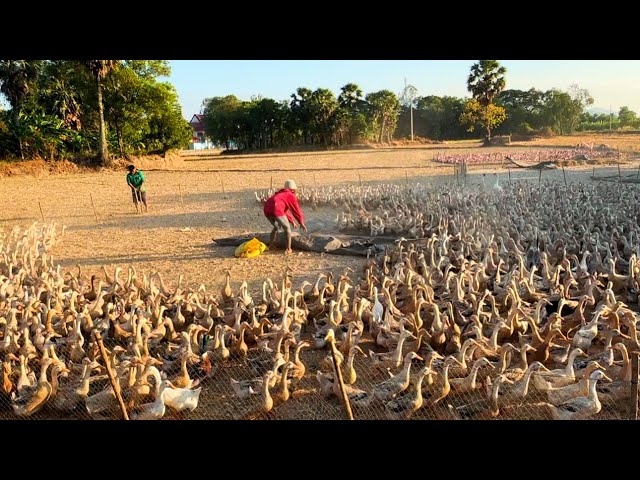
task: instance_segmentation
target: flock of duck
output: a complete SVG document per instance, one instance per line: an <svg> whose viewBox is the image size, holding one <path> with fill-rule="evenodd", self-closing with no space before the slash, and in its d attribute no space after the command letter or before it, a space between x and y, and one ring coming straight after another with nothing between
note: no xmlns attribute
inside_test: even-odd
<svg viewBox="0 0 640 480"><path fill-rule="evenodd" d="M245 281L234 291L229 273L220 291L184 287L182 275L174 288L168 288L157 271L141 275L132 267L88 279L79 271L62 271L49 252L60 235L55 226L33 226L0 235L0 357L3 369L0 410L19 417L73 412L78 416L121 418L123 407L133 419L152 419L204 408L200 418L220 418L216 412L232 411L234 418L273 418L280 410L292 418L320 418L325 411L341 414L345 396L356 418L413 418L463 419L516 418L579 419L611 415L627 419L632 385L632 358L640 349L637 331L640 283L639 211L640 191L630 184L513 184L477 191L379 186L349 196L349 207L420 229L414 240L401 238L378 259L367 259L360 275L348 269L340 274L328 273L297 285L290 270L279 280L265 279L260 294L252 293ZM112 384L116 384L124 401L121 407ZM106 346L103 354L95 332L99 332Z"/></svg>

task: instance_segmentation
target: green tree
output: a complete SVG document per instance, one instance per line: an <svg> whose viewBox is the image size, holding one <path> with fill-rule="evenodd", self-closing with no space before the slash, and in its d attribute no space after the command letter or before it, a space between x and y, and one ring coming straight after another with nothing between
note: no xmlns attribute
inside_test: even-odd
<svg viewBox="0 0 640 480"><path fill-rule="evenodd" d="M100 138L98 159L101 165L105 165L108 159L108 150L106 138L106 129L104 117L104 111L102 85L103 80L110 72L116 68L120 61L116 60L88 60L84 62L96 81L97 91L97 97L99 117L100 127Z"/></svg>
<svg viewBox="0 0 640 480"><path fill-rule="evenodd" d="M460 117L460 122L464 125L468 125L468 131L473 132L477 124L481 124L487 130L487 141L490 141L490 131L504 121L506 117L506 112L504 108L500 106L492 104L482 106L479 101L472 99L467 102Z"/></svg>
<svg viewBox="0 0 640 480"><path fill-rule="evenodd" d="M372 130L378 132L377 141L382 143L383 139L391 141L397 126L398 116L400 109L400 104L396 95L389 90L382 90L380 91L368 94L365 98L368 103L368 107L369 119L371 123Z"/></svg>
<svg viewBox="0 0 640 480"><path fill-rule="evenodd" d="M555 89L553 89L545 93L546 99L543 111L543 116L545 120L545 124L549 126L557 133L562 135L571 133L575 131L580 121L585 108L593 103L593 99L586 90L580 88L576 85L572 85L569 92L565 92Z"/></svg>
<svg viewBox="0 0 640 480"><path fill-rule="evenodd" d="M21 159L24 159L24 154L22 146L22 141L20 123L22 108L28 96L32 91L36 83L40 70L41 62L32 60L0 60L0 91L5 95L11 106L12 112L12 122L14 126L14 130L18 144L18 148Z"/></svg>
<svg viewBox="0 0 640 480"><path fill-rule="evenodd" d="M312 116L310 111L308 102L312 92L310 89L303 87L299 87L291 97L290 105L291 117L291 127L295 126L295 130L300 133L304 143L305 144L309 143L309 136L311 125Z"/></svg>
<svg viewBox="0 0 640 480"><path fill-rule="evenodd" d="M168 150L186 148L190 143L193 132L191 126L183 117L177 93L173 85L160 82L155 87L151 99L153 107L148 110L148 134L141 140L146 144L149 151L165 154Z"/></svg>
<svg viewBox="0 0 640 480"><path fill-rule="evenodd" d="M472 93L472 99L468 102L460 119L462 123L467 125L470 131L474 130L476 124L480 123L485 128L487 144L491 139L491 129L499 125L506 117L504 108L493 104L494 98L506 88L505 74L507 69L494 60L481 60L472 66L467 82L468 91Z"/></svg>
<svg viewBox="0 0 640 480"><path fill-rule="evenodd" d="M78 69L75 62L63 60L47 61L39 80L39 95L38 104L42 106L47 114L54 115L64 122L67 128L77 131L82 130L82 122L81 118L82 110L82 97L81 86L83 77L78 75Z"/></svg>
<svg viewBox="0 0 640 480"><path fill-rule="evenodd" d="M506 133L529 133L534 130L540 129L543 125L542 111L544 106L544 102L545 96L544 92L532 88L526 91L520 90L505 90L496 97L495 103L505 108L507 119L495 130Z"/></svg>
<svg viewBox="0 0 640 480"><path fill-rule="evenodd" d="M620 128L629 127L634 128L639 126L640 120L635 112L631 110L626 106L620 108L618 115L619 122Z"/></svg>
<svg viewBox="0 0 640 480"><path fill-rule="evenodd" d="M339 106L335 113L334 127L335 143L341 143L347 137L350 145L356 140L365 136L367 123L365 113L367 103L362 99L363 93L358 84L349 83L341 88L341 92L338 98Z"/></svg>
<svg viewBox="0 0 640 480"><path fill-rule="evenodd" d="M216 97L205 99L204 104L203 115L207 137L217 144L224 145L227 150L230 149L233 142L237 142L240 134L239 125L242 114L242 102L232 94L224 97Z"/></svg>
<svg viewBox="0 0 640 480"><path fill-rule="evenodd" d="M332 138L333 128L332 122L334 117L334 113L338 107L338 103L334 94L331 90L319 88L312 92L307 101L308 109L311 121L311 131L317 140L325 145L329 145L329 140Z"/></svg>
<svg viewBox="0 0 640 480"><path fill-rule="evenodd" d="M442 97L436 96L426 96L416 98L415 104L414 121L414 131L416 135L427 138L438 140L467 138L469 135L466 130L460 124L459 119L464 107L465 101L461 98L446 96ZM401 130L401 135L406 136L410 134L410 109L404 108L400 114L398 130Z"/></svg>

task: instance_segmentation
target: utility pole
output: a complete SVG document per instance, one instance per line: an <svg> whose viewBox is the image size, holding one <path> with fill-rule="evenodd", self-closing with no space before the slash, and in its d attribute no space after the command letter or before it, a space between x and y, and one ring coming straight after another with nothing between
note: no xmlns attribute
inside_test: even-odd
<svg viewBox="0 0 640 480"><path fill-rule="evenodd" d="M407 84L407 80L405 76L405 84L404 89L401 96L401 99L405 106L408 103L410 107L410 120L411 140L413 141L414 137L413 118L413 102L417 94L417 90L413 85Z"/></svg>
<svg viewBox="0 0 640 480"><path fill-rule="evenodd" d="M611 134L612 128L612 106L610 103L610 126L609 130Z"/></svg>
<svg viewBox="0 0 640 480"><path fill-rule="evenodd" d="M413 99L411 99L410 108L410 122L411 138L412 142L414 139L413 118ZM405 92L407 88L407 81L405 76Z"/></svg>

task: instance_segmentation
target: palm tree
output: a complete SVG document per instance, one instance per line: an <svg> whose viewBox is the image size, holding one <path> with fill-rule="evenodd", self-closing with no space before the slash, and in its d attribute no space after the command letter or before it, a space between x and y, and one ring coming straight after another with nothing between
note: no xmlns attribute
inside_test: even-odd
<svg viewBox="0 0 640 480"><path fill-rule="evenodd" d="M119 62L118 60L87 60L84 63L89 69L96 80L97 85L98 103L100 126L100 133L99 160L102 166L106 164L108 156L106 137L106 131L104 119L104 112L102 94L102 81L108 73L115 69Z"/></svg>
<svg viewBox="0 0 640 480"><path fill-rule="evenodd" d="M500 65L497 60L481 60L472 66L467 82L468 91L472 93L473 98L477 100L483 110L489 111L495 97L505 90L506 86L505 76L506 72L506 68ZM487 139L490 140L491 136L491 126L489 121L486 121L485 126L487 133Z"/></svg>
<svg viewBox="0 0 640 480"><path fill-rule="evenodd" d="M19 151L21 159L25 159L22 146L22 137L19 126L22 106L30 92L39 74L39 69L41 61L19 60L0 60L0 90L7 98L12 108L12 114L14 126L14 133L18 141Z"/></svg>

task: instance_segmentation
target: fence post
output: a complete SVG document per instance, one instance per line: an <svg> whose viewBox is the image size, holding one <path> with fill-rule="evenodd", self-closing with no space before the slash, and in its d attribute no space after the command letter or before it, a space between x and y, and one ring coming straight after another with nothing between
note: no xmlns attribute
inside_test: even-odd
<svg viewBox="0 0 640 480"><path fill-rule="evenodd" d="M102 356L105 362L105 365L109 379L115 395L118 400L120 407L122 411L124 420L130 420L127 412L126 407L122 398L120 389L119 385L116 381L113 371L111 369L110 359L107 354L99 331L93 329L93 334L96 341L99 347Z"/></svg>
<svg viewBox="0 0 640 480"><path fill-rule="evenodd" d="M638 387L639 353L632 353L631 362L632 360L632 367L631 390L631 417L634 421L638 419Z"/></svg>
<svg viewBox="0 0 640 480"><path fill-rule="evenodd" d="M348 419L353 420L354 419L349 400L348 396L346 393L342 373L340 369L340 365L337 360L335 342L332 340L328 342L331 349L331 354L334 366L336 373L336 378L339 383L341 392L347 413Z"/></svg>
<svg viewBox="0 0 640 480"><path fill-rule="evenodd" d="M96 210L92 195L91 191L90 193L90 198L91 202L95 217L96 223L99 223L98 215Z"/></svg>
<svg viewBox="0 0 640 480"><path fill-rule="evenodd" d="M40 209L41 216L43 223L46 223L44 217L43 212L40 201L38 201L39 211Z"/></svg>

